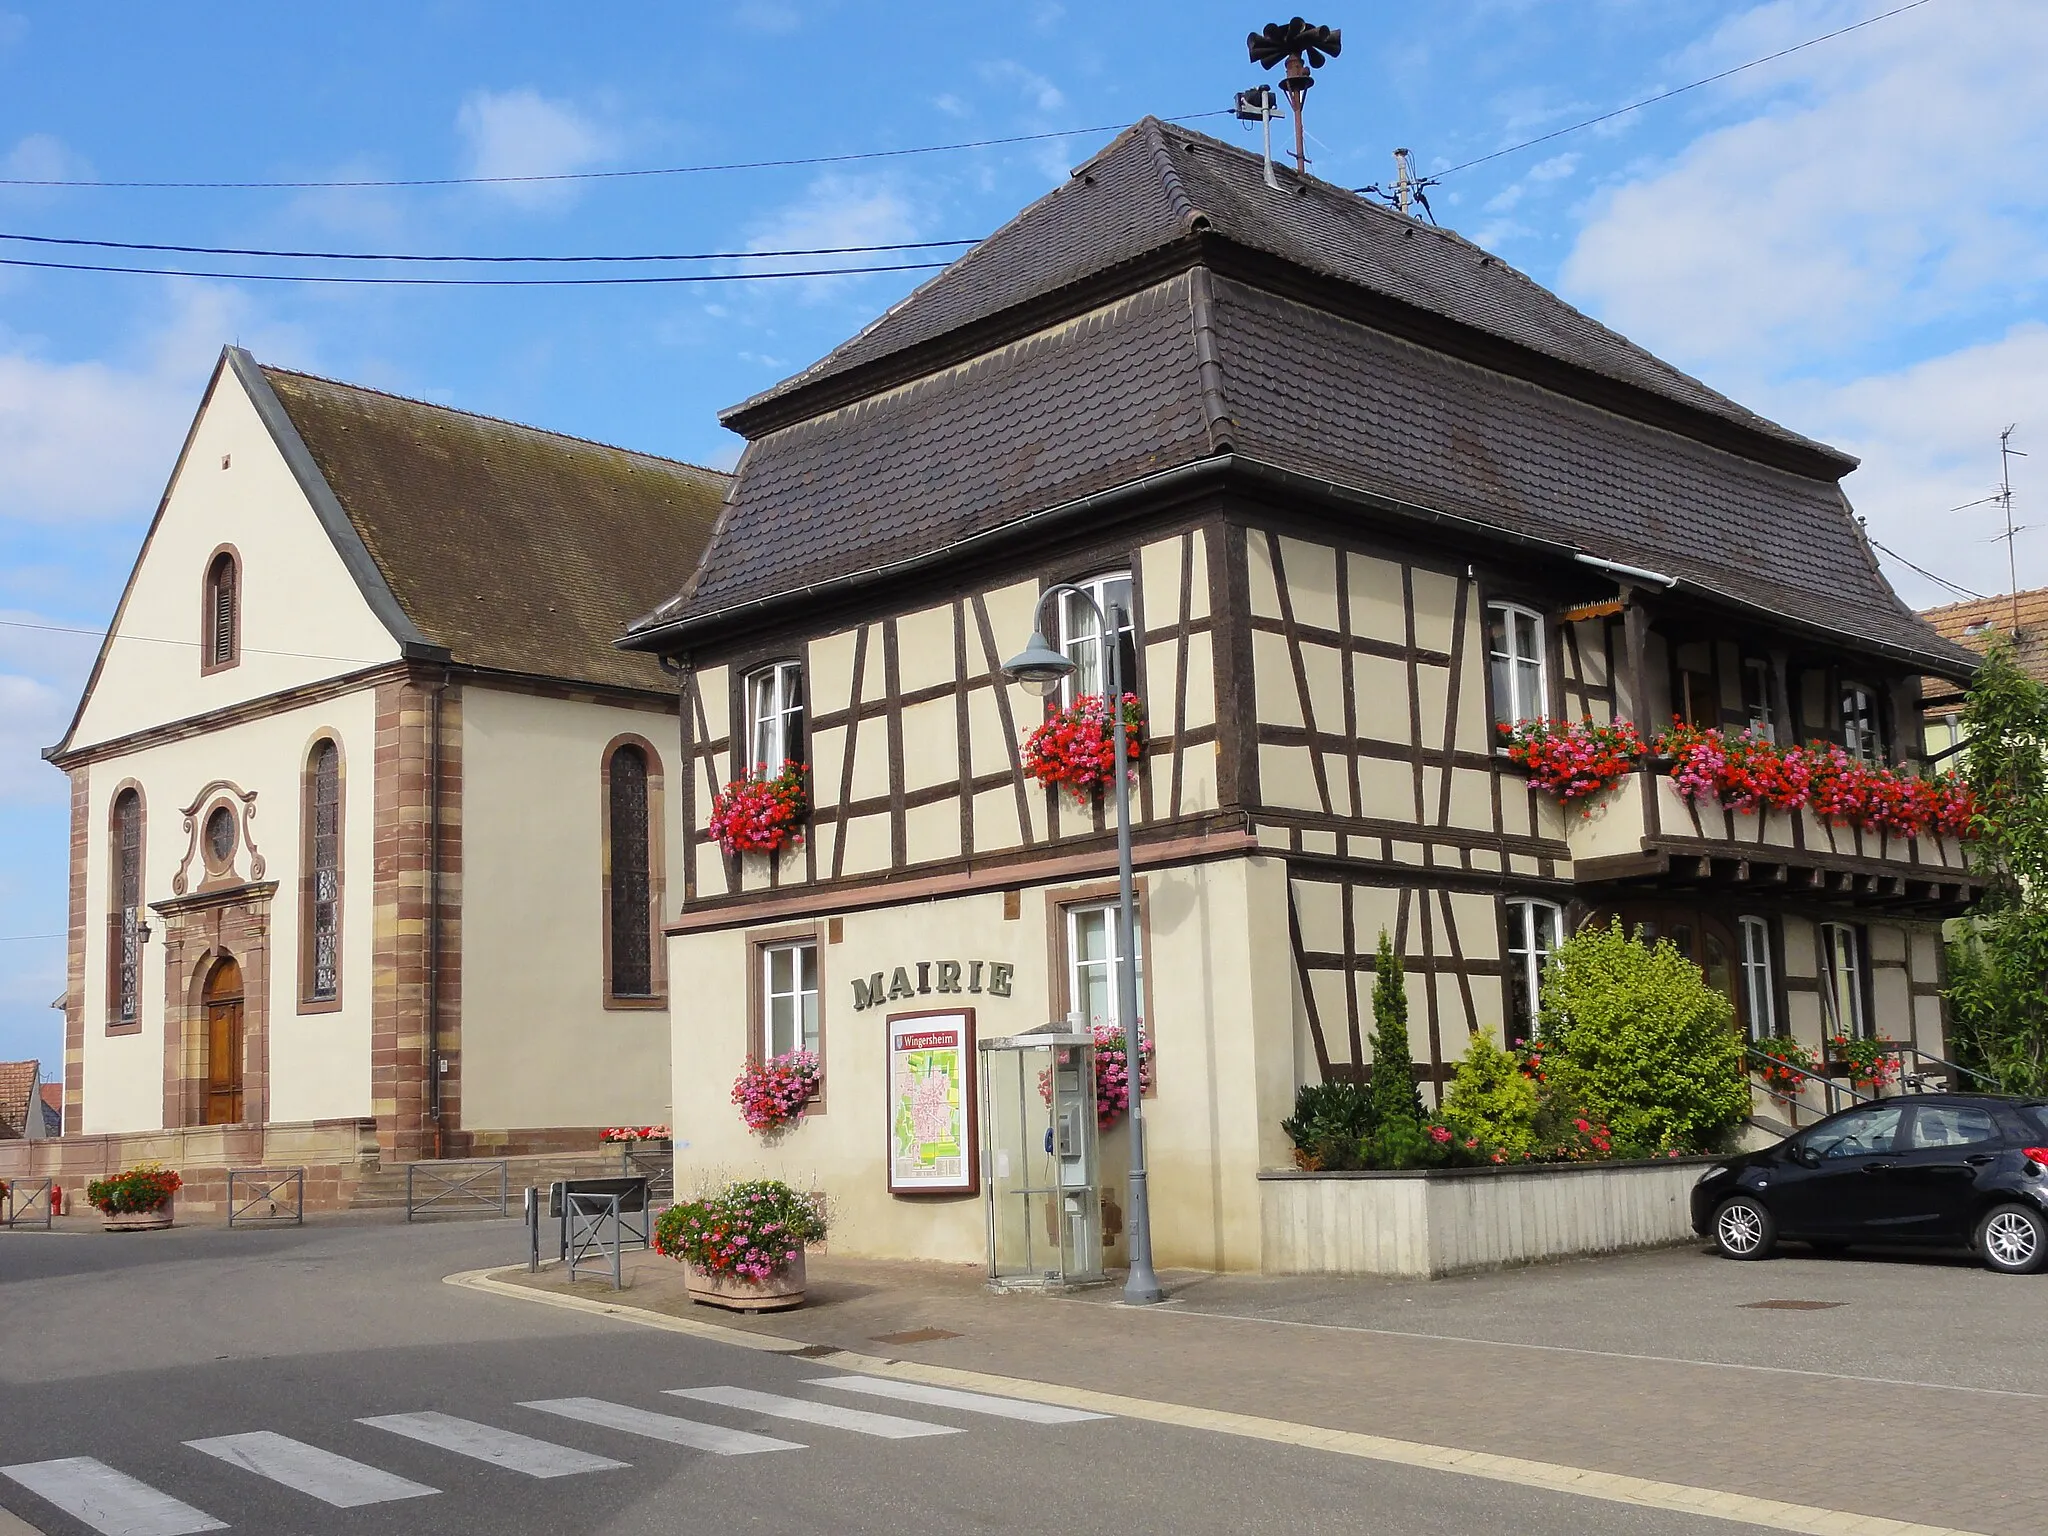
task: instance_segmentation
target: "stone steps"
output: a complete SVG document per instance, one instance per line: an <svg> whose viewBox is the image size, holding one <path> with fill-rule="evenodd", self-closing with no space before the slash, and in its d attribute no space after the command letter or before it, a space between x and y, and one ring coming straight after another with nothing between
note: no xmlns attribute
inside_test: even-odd
<svg viewBox="0 0 2048 1536"><path fill-rule="evenodd" d="M615 1176L621 1172L618 1150L594 1151L580 1154L541 1154L506 1157L509 1209L516 1214L524 1187L533 1186L543 1189L560 1179ZM350 1209L402 1209L406 1204L407 1165L400 1162L364 1175L356 1187L350 1203ZM479 1192L495 1192L495 1181L487 1177L478 1183ZM433 1188L422 1181L420 1188L423 1198ZM452 1176L459 1176L459 1170L443 1169Z"/></svg>

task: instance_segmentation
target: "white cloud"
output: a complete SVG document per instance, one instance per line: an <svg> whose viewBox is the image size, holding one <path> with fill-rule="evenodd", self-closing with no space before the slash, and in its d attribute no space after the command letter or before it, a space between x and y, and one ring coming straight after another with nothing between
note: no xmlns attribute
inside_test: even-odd
<svg viewBox="0 0 2048 1536"><path fill-rule="evenodd" d="M747 0L734 11L735 19L743 28L768 35L787 35L801 28L803 18L794 6L775 0Z"/></svg>
<svg viewBox="0 0 2048 1536"><path fill-rule="evenodd" d="M1534 166L1527 174L1527 179L1534 182L1549 182L1568 178L1574 173L1581 157L1578 153L1565 153L1548 158Z"/></svg>
<svg viewBox="0 0 2048 1536"><path fill-rule="evenodd" d="M2030 0L1980 0L1969 6L1915 10L1738 78L1724 91L1754 115L1701 136L1674 159L1609 191L1562 269L1563 290L1642 343L1698 365L1715 361L1737 377L1759 377L1819 354L1841 358L1861 347L1894 347L1903 332L1989 311L1999 297L2038 291L2048 276L2048 94L2039 89L2037 60L2048 55L2048 9ZM1833 0L1782 0L1731 19L1698 50L1696 64L1729 63L1840 25L1862 10Z"/></svg>
<svg viewBox="0 0 2048 1536"><path fill-rule="evenodd" d="M1014 88L1032 109L1041 112L1057 111L1066 105L1064 94L1050 79L1029 69L1016 61L1007 59L981 64L978 71L986 83Z"/></svg>
<svg viewBox="0 0 2048 1536"><path fill-rule="evenodd" d="M61 677L48 679L0 671L0 804L57 804L69 798L66 778L40 759L40 752L61 738L83 686L92 656L87 652L84 665L71 670Z"/></svg>
<svg viewBox="0 0 2048 1536"><path fill-rule="evenodd" d="M969 109L959 96L949 92L933 98L932 105L940 111L955 118L962 118L969 115Z"/></svg>
<svg viewBox="0 0 2048 1536"><path fill-rule="evenodd" d="M475 91L465 98L457 115L457 127L468 147L467 175L482 177L556 176L588 170L606 160L616 149L611 135L568 103L547 99L528 87L505 92ZM536 209L560 207L574 198L574 184L557 182L509 182L486 190L521 207Z"/></svg>
<svg viewBox="0 0 2048 1536"><path fill-rule="evenodd" d="M2031 455L2012 462L2016 520L2040 531L2018 535L2018 574L2021 588L2048 585L2048 409L2048 323L2028 321L1998 339L1835 386L1794 383L1768 392L1757 402L1791 424L1859 455L1864 462L1844 486L1875 538L1936 575L1981 593L2003 591L2008 579L2000 513L1993 505L1950 511L1996 490L1999 474L1998 433L2017 420L2014 445ZM1955 596L1889 558L1884 564L1896 587L1918 607L1955 600Z"/></svg>
<svg viewBox="0 0 2048 1536"><path fill-rule="evenodd" d="M8 49L23 39L29 32L29 22L27 17L18 13L9 11L0 11L0 50Z"/></svg>
<svg viewBox="0 0 2048 1536"><path fill-rule="evenodd" d="M917 240L922 228L915 205L893 180L829 172L811 181L803 196L757 227L746 242L749 250L827 249ZM741 265L744 271L861 267L900 259L919 260L918 253L873 253L838 256L767 258ZM843 288L851 278L785 280L774 285L780 290L798 282L805 297L818 298Z"/></svg>

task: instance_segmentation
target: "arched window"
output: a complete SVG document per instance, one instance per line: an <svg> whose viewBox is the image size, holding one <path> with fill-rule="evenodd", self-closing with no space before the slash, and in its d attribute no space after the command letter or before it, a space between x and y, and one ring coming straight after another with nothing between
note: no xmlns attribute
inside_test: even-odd
<svg viewBox="0 0 2048 1536"><path fill-rule="evenodd" d="M604 777L606 886L606 1001L640 1006L659 1001L657 951L660 936L656 922L661 893L659 855L659 767L646 745L631 740L614 745L606 759Z"/></svg>
<svg viewBox="0 0 2048 1536"><path fill-rule="evenodd" d="M303 786L304 871L302 881L301 1002L307 1005L334 1004L340 1001L342 854L342 764L337 741L325 736L313 745L307 760Z"/></svg>
<svg viewBox="0 0 2048 1536"><path fill-rule="evenodd" d="M113 805L110 830L109 935L109 1030L139 1028L139 989L141 960L143 807L139 792L131 787L120 792Z"/></svg>
<svg viewBox="0 0 2048 1536"><path fill-rule="evenodd" d="M239 562L233 550L218 551L207 568L202 619L202 672L210 672L234 666L239 661Z"/></svg>

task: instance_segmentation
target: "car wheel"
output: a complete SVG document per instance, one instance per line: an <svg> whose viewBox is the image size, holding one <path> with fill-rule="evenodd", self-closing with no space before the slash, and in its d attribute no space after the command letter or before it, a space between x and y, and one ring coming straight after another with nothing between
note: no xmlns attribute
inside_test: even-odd
<svg viewBox="0 0 2048 1536"><path fill-rule="evenodd" d="M2001 1273L2026 1274L2039 1270L2048 1259L2048 1224L2039 1212L2019 1204L2004 1204L1988 1212L1978 1227L1976 1247L1988 1267Z"/></svg>
<svg viewBox="0 0 2048 1536"><path fill-rule="evenodd" d="M1724 1257L1741 1260L1761 1259L1769 1255L1775 1243L1775 1223L1767 1210L1749 1195L1738 1195L1724 1202L1716 1211L1713 1223L1713 1234L1716 1247Z"/></svg>

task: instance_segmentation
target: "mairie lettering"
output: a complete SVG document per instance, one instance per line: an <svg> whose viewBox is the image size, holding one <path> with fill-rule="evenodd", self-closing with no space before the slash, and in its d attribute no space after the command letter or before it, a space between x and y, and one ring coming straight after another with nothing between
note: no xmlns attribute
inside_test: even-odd
<svg viewBox="0 0 2048 1536"><path fill-rule="evenodd" d="M855 1012L935 994L956 995L978 994L998 998L1011 998L1015 966L1009 962L941 959L918 961L851 979Z"/></svg>

